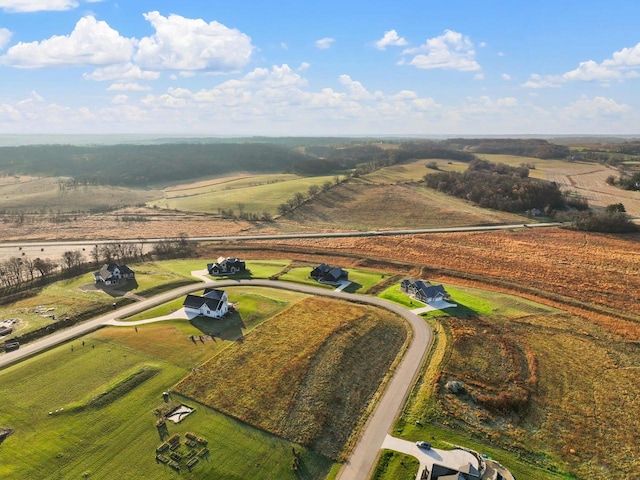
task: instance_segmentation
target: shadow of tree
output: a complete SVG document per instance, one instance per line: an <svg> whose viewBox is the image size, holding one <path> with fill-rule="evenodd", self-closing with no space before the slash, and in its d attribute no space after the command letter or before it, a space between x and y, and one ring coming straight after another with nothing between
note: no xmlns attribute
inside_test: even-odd
<svg viewBox="0 0 640 480"><path fill-rule="evenodd" d="M224 317L219 319L202 316L197 316L189 321L192 325L205 334L224 340L234 341L240 339L244 336L242 331L246 326L241 316L237 311L231 310Z"/></svg>

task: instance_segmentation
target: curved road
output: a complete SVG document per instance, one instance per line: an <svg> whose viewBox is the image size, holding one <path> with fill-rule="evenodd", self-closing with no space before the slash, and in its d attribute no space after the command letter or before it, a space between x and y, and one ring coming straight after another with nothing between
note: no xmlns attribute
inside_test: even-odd
<svg viewBox="0 0 640 480"><path fill-rule="evenodd" d="M175 289L114 311L110 313L50 335L40 340L28 344L13 352L6 353L0 356L0 368L2 368L57 345L95 330L116 319L132 315L194 291L209 287L219 288L224 287L246 285L278 288L372 305L387 309L401 316L409 322L413 331L413 340L395 371L384 392L367 421L351 455L336 477L341 480L364 480L368 479L386 435L404 404L423 363L432 341L432 333L426 322L416 314L398 305L379 298L325 289L304 285L265 280L223 280L198 283Z"/></svg>

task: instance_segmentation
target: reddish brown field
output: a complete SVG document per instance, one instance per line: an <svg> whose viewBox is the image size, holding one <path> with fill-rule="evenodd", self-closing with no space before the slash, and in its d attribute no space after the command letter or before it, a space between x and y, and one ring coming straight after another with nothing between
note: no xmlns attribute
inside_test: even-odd
<svg viewBox="0 0 640 480"><path fill-rule="evenodd" d="M400 269L407 271L407 267L414 267L411 274L455 278L458 283L472 282L488 288L519 293L534 297L541 297L566 307L584 307L585 313L589 313L588 304L596 306L596 313L619 317L612 329L631 338L640 339L640 323L636 323L640 314L640 234L619 236L581 233L562 229L550 229L468 233L309 240L292 240L275 244L271 242L254 243L254 248L264 244L274 249L296 249L319 253L356 258L387 260L386 267L393 268L392 262L397 262Z"/></svg>

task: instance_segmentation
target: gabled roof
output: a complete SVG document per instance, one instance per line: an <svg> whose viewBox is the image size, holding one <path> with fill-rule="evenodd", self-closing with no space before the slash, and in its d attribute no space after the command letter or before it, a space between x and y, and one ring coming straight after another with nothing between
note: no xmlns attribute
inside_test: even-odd
<svg viewBox="0 0 640 480"><path fill-rule="evenodd" d="M203 297L219 301L222 300L225 293L223 290L220 290L212 288L206 288L204 291Z"/></svg>
<svg viewBox="0 0 640 480"><path fill-rule="evenodd" d="M112 277L112 274L114 269L109 269L110 266L115 266L115 264L110 264L108 265L104 265L101 270L97 272L100 277L104 280L106 280Z"/></svg>
<svg viewBox="0 0 640 480"><path fill-rule="evenodd" d="M336 280L340 279L340 278L345 272L342 268L336 267L328 271L327 275Z"/></svg>
<svg viewBox="0 0 640 480"><path fill-rule="evenodd" d="M446 291L442 285L440 285L434 286L433 285L426 287L426 286L421 289L421 290L426 296L431 298L436 296L439 293L446 295Z"/></svg>
<svg viewBox="0 0 640 480"><path fill-rule="evenodd" d="M119 268L121 273L124 274L132 274L134 273L128 266L124 265L120 265Z"/></svg>
<svg viewBox="0 0 640 480"><path fill-rule="evenodd" d="M206 297L188 294L183 303L184 307L195 309L200 309L203 305L207 305L210 310L218 310L220 305L220 299L211 299Z"/></svg>

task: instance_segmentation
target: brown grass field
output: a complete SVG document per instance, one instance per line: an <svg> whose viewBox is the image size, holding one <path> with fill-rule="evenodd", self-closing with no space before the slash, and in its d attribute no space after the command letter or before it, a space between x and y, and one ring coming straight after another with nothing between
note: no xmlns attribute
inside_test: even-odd
<svg viewBox="0 0 640 480"><path fill-rule="evenodd" d="M319 298L310 298L295 304L258 327L246 337L210 360L175 386L173 390L250 424L307 446L331 458L339 458L343 448L402 348L408 333L403 322L387 312L372 308Z"/></svg>
<svg viewBox="0 0 640 480"><path fill-rule="evenodd" d="M549 316L529 316L514 320L493 315L485 318L447 319L444 323L452 338L451 355L440 375L437 385L437 397L447 423L451 422L476 435L490 440L492 444L521 452L543 466L558 465L580 478L607 479L628 479L636 472L640 455L638 436L640 429L640 404L637 385L640 378L638 363L639 344L620 339L601 327L572 314L556 314ZM451 380L462 381L466 392L456 395L447 391L444 385Z"/></svg>

